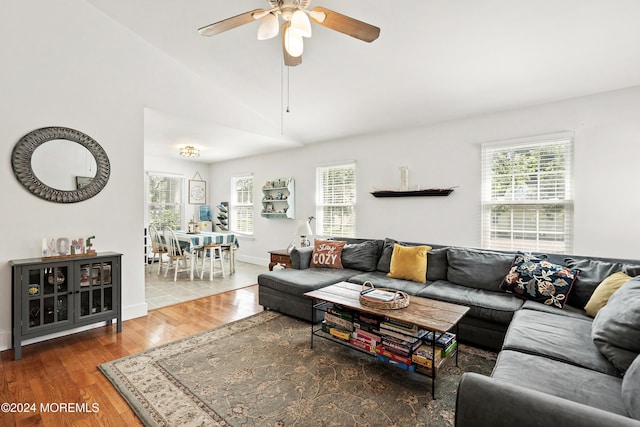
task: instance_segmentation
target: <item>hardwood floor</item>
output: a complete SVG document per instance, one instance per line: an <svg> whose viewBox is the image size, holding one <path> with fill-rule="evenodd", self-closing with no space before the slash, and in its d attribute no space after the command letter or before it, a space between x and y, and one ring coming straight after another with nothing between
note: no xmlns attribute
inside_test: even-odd
<svg viewBox="0 0 640 427"><path fill-rule="evenodd" d="M182 338L263 311L258 302L258 286L245 288L149 311L146 317L124 321L121 334L115 333L115 325L96 329L23 347L23 359L18 361L13 361L13 351L9 350L0 353L1 371L0 403L16 404L13 409L21 409L20 405L30 405L20 413L0 411L0 426L138 426L142 425L124 400L97 368L99 364ZM61 407L69 403L76 412Z"/></svg>

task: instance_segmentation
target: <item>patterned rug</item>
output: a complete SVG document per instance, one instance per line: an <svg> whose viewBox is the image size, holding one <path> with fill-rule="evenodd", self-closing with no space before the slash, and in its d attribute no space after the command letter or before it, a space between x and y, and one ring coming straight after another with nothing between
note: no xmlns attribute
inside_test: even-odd
<svg viewBox="0 0 640 427"><path fill-rule="evenodd" d="M496 354L468 346L460 345L459 366L450 361L436 379L436 400L431 399L431 379L378 361L374 357L321 338L314 337L314 349L310 348L310 324L270 311L264 312L184 339L100 365L100 369L125 399L146 426L426 426L453 426L457 386L462 372L468 371L489 374L495 363Z"/></svg>

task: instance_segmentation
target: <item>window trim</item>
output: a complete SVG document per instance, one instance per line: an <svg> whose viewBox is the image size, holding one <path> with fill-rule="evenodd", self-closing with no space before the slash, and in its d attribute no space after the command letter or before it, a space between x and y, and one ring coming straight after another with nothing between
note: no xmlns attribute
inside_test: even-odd
<svg viewBox="0 0 640 427"><path fill-rule="evenodd" d="M481 144L481 183L482 187L481 202L481 247L489 249L505 249L505 246L493 245L491 237L492 232L491 219L491 207L498 206L517 207L523 209L530 206L532 210L539 210L544 206L563 206L565 214L563 232L563 247L555 251L536 243L535 247L526 247L521 244L522 240L513 240L513 234L519 232L524 233L529 231L515 229L513 223L509 226L510 240L510 249L519 250L540 251L564 253L572 253L575 229L574 212L574 175L573 166L575 162L575 138L573 132L559 132L550 134L500 141L489 142ZM492 182L491 161L488 157L492 155L492 151L506 150L510 149L516 150L528 147L542 148L547 145L557 145L564 143L568 157L565 161L563 172L565 183L564 190L564 198L560 199L495 200L491 200L492 196ZM530 233L536 235L535 242L540 242L539 238L542 233L538 227L537 221L535 230ZM520 243L521 247L515 247Z"/></svg>
<svg viewBox="0 0 640 427"><path fill-rule="evenodd" d="M253 237L255 232L255 214L254 210L255 202L254 204L255 192L255 179L253 173L249 173L245 174L239 174L231 176L230 187L229 212L229 231L230 231L239 236L246 237ZM237 230L237 225L236 208L238 207L246 207L250 208L251 214L251 232ZM236 189L237 180L251 178L251 198L250 203L237 203L237 197L238 192Z"/></svg>
<svg viewBox="0 0 640 427"><path fill-rule="evenodd" d="M346 161L320 165L316 166L316 215L315 234L318 236L328 236L323 227L323 208L328 206L335 207L351 207L353 211L352 233L347 234L343 233L336 235L332 234L330 237L340 236L341 237L356 237L357 233L357 165L355 159ZM345 169L352 168L354 173L353 186L353 193L354 195L352 203L341 203L327 204L322 202L322 196L323 192L322 183L322 176L324 172L329 169Z"/></svg>

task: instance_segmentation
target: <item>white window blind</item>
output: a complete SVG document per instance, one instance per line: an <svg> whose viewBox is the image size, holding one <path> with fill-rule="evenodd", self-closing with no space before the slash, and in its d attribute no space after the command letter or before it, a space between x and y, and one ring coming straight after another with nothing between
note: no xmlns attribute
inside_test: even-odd
<svg viewBox="0 0 640 427"><path fill-rule="evenodd" d="M317 186L316 195L316 235L331 236L354 237L356 232L356 170L355 163L337 165L316 168L316 182Z"/></svg>
<svg viewBox="0 0 640 427"><path fill-rule="evenodd" d="M571 253L573 240L573 206L572 183L573 139L569 134L536 138L504 144L483 144L482 149L483 190L482 195L482 245L486 248L558 253Z"/></svg>
<svg viewBox="0 0 640 427"><path fill-rule="evenodd" d="M233 177L231 181L230 214L230 229L235 232L250 235L254 233L253 208L253 176L241 176L237 177Z"/></svg>
<svg viewBox="0 0 640 427"><path fill-rule="evenodd" d="M179 176L148 172L147 177L147 193L149 215L150 223L159 229L166 227L170 227L174 229L180 229L183 222L182 214L184 178Z"/></svg>

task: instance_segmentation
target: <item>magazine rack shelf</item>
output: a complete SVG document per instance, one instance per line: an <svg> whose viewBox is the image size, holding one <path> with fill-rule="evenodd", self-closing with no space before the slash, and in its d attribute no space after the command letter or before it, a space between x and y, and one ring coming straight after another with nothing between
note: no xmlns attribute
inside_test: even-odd
<svg viewBox="0 0 640 427"><path fill-rule="evenodd" d="M115 318L117 325L117 332L121 332L122 327L121 310L121 253L105 252L94 256L44 260L40 258L11 260L13 289L12 296L12 319L14 359L21 359L22 341L104 321L110 326Z"/></svg>

